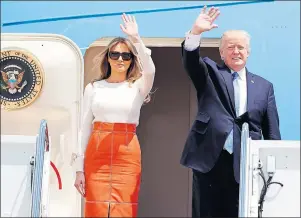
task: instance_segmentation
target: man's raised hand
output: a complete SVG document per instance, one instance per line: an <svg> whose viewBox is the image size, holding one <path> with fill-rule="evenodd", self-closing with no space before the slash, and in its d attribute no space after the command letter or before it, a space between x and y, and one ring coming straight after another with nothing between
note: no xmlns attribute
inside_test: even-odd
<svg viewBox="0 0 301 218"><path fill-rule="evenodd" d="M219 26L216 24L214 24L214 22L217 18L219 16L220 12L218 8L211 7L208 11L206 11L207 7L205 5L197 18L192 28L191 33L197 35L198 35L206 31L208 31L214 28L216 28Z"/></svg>

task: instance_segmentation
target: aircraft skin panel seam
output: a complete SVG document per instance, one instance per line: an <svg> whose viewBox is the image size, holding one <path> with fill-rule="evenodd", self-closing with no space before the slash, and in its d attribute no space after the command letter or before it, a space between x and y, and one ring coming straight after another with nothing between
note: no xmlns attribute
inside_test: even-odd
<svg viewBox="0 0 301 218"><path fill-rule="evenodd" d="M14 26L27 24L40 23L48 22L63 21L69 20L86 19L99 17L118 16L122 15L123 13L132 14L140 14L151 13L166 12L171 11L186 10L190 10L204 7L203 3L202 5L191 6L172 8L151 9L145 10L139 10L124 12L118 12L104 13L96 14L78 15L61 17L45 18L41 19L27 20L11 22L4 22L1 27L10 26ZM230 2L215 4L209 4L206 6L211 7L225 7L237 5L252 4L261 3L274 2L274 0L264 0L260 1L258 0L254 0L252 1L234 2Z"/></svg>

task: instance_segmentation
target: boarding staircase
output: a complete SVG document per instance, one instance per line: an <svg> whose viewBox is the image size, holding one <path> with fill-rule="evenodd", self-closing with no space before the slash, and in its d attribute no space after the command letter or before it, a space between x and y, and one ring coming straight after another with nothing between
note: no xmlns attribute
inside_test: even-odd
<svg viewBox="0 0 301 218"><path fill-rule="evenodd" d="M240 181L239 212L239 217L300 217L300 141L280 140L252 140L249 135L249 127L247 123L244 123L242 128L241 145Z"/></svg>

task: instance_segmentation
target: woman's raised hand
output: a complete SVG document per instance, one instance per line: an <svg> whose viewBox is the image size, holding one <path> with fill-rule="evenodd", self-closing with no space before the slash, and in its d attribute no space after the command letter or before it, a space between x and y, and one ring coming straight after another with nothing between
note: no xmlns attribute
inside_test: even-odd
<svg viewBox="0 0 301 218"><path fill-rule="evenodd" d="M135 38L139 37L138 29L138 25L137 24L134 16L123 14L122 16L123 24L120 24L120 27L123 32L129 37L131 38Z"/></svg>

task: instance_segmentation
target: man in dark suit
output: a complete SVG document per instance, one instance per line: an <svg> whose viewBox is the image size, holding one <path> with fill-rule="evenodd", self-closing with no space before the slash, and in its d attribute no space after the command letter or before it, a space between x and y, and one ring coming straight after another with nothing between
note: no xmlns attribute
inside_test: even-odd
<svg viewBox="0 0 301 218"><path fill-rule="evenodd" d="M279 120L272 83L248 71L245 66L250 52L250 38L247 32L239 30L233 30L225 32L222 37L220 47L220 54L224 64L219 65L207 57L203 58L199 48L200 37L202 33L218 26L213 23L221 12L216 8L210 8L207 12L205 6L190 31L186 34L186 38L182 45L182 54L184 66L197 91L198 111L195 121L189 134L181 158L181 164L193 170L193 184L192 217L214 216L223 217L238 217L238 211L240 160L240 141L242 124L246 121L249 125L250 137L254 140L259 140L263 137L267 140L280 140Z"/></svg>

